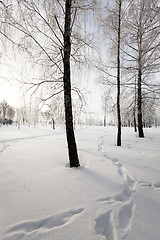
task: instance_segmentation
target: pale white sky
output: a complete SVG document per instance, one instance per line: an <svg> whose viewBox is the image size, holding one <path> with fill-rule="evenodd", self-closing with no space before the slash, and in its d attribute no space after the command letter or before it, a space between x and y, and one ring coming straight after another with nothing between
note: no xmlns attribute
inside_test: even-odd
<svg viewBox="0 0 160 240"><path fill-rule="evenodd" d="M20 91L14 82L14 84L9 83L7 80L5 81L1 79L0 80L0 101L6 100L7 101L9 105L16 107L20 107L21 106L21 102L22 100L20 95Z"/></svg>
<svg viewBox="0 0 160 240"><path fill-rule="evenodd" d="M18 64L13 60L15 59L9 58L4 56L3 60L1 57L0 66L0 101L6 100L9 104L10 105L16 107L20 107L21 103L21 92L20 87L17 82L16 79L20 79L20 64Z"/></svg>

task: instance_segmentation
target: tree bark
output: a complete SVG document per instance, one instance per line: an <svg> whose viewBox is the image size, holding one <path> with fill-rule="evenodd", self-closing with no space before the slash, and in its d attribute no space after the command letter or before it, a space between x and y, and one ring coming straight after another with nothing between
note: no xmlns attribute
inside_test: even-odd
<svg viewBox="0 0 160 240"><path fill-rule="evenodd" d="M117 57L117 110L118 126L117 142L117 146L121 146L121 121L120 104L120 40L121 34L120 36L121 32L121 0L119 0L119 15L118 32L118 40Z"/></svg>
<svg viewBox="0 0 160 240"><path fill-rule="evenodd" d="M141 80L142 82L141 78L142 78L141 68L139 68L138 75L138 130L139 136L140 138L144 138L143 128L142 117L142 101L141 86Z"/></svg>
<svg viewBox="0 0 160 240"><path fill-rule="evenodd" d="M141 22L141 17L140 19L140 23L138 35L139 39L138 38L139 44L139 50L138 67L138 130L139 136L140 138L144 138L143 128L142 117L142 95L141 90L142 92L142 85L141 87L142 83L142 38L141 27L142 29Z"/></svg>
<svg viewBox="0 0 160 240"><path fill-rule="evenodd" d="M136 79L135 77L135 93L134 106L133 111L134 125L134 129L136 133L137 131L137 127L136 114L136 109L137 97L136 90L137 92L137 88L136 84L137 86Z"/></svg>
<svg viewBox="0 0 160 240"><path fill-rule="evenodd" d="M54 131L55 129L55 121L53 117L52 119L52 127Z"/></svg>
<svg viewBox="0 0 160 240"><path fill-rule="evenodd" d="M104 127L106 127L106 114L104 117Z"/></svg>
<svg viewBox="0 0 160 240"><path fill-rule="evenodd" d="M134 131L137 132L137 126L136 119L135 110L135 106L134 108L134 114L133 112L134 118Z"/></svg>
<svg viewBox="0 0 160 240"><path fill-rule="evenodd" d="M72 108L71 89L71 78L70 65L71 45L71 39L70 41L71 35L71 12L72 0L66 0L65 7L65 17L64 36L64 54L63 58L64 72L63 78L64 84L64 99L65 113L66 133L68 148L69 157L70 167L76 167L80 166L78 156L76 143L73 125L73 117Z"/></svg>

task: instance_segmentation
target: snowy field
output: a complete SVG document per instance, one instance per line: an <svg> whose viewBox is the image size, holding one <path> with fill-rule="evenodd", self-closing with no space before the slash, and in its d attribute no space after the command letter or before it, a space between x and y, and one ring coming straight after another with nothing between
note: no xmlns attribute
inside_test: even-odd
<svg viewBox="0 0 160 240"><path fill-rule="evenodd" d="M14 126L2 126L0 129L0 240L111 240L160 240L160 128L155 128L145 129L145 138L140 140L131 128L123 128L122 133L123 137L122 142L122 147L115 146L117 129L114 127L95 127L81 128L76 130L76 135L81 167L77 168L69 168L67 153L65 134L64 129L54 131L50 129L42 128L35 128L23 127L19 130Z"/></svg>

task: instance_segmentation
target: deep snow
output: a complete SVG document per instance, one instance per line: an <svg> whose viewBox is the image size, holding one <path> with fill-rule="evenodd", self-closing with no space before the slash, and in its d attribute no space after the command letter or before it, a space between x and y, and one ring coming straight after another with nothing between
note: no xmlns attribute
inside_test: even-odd
<svg viewBox="0 0 160 240"><path fill-rule="evenodd" d="M81 128L76 130L76 135L81 167L74 169L69 168L65 135L64 129L55 130L37 127L36 128L23 126L19 130L14 126L2 126L0 129L0 240L99 240L103 239L112 240L160 240L160 229L159 225L160 219L160 128L155 128L145 129L145 138L140 140L131 128L122 128L122 147L115 146L117 129L114 127L95 127Z"/></svg>

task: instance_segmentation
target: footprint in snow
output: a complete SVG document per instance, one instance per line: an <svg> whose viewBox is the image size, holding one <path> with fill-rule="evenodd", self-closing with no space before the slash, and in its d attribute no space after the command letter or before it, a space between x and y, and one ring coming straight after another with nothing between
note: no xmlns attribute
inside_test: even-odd
<svg viewBox="0 0 160 240"><path fill-rule="evenodd" d="M134 214L135 204L134 205L131 201L130 203L128 203L122 206L122 207L119 212L119 228L126 230L127 229L130 227L132 219L133 219Z"/></svg>
<svg viewBox="0 0 160 240"><path fill-rule="evenodd" d="M111 161L116 164L117 162L118 164L118 159L116 158L112 158Z"/></svg>
<svg viewBox="0 0 160 240"><path fill-rule="evenodd" d="M95 230L97 234L103 236L108 240L127 239L128 231L131 226L133 217L134 217L135 204L131 202L125 204L117 211L110 210L104 213L95 219Z"/></svg>
<svg viewBox="0 0 160 240"><path fill-rule="evenodd" d="M144 187L150 187L148 188L152 187L152 184L144 181L139 181L138 184L139 186Z"/></svg>
<svg viewBox="0 0 160 240"><path fill-rule="evenodd" d="M156 188L160 188L160 182L158 182L154 184L155 189Z"/></svg>
<svg viewBox="0 0 160 240"><path fill-rule="evenodd" d="M2 147L0 147L0 153L1 153L7 149L10 145L8 144L6 144L6 142L3 143L4 142L0 143L1 144L2 144Z"/></svg>
<svg viewBox="0 0 160 240"><path fill-rule="evenodd" d="M109 211L101 215L95 219L95 230L97 234L102 236L106 237L107 240L111 240L115 239L114 232L114 227L112 217L112 210L109 210Z"/></svg>
<svg viewBox="0 0 160 240"><path fill-rule="evenodd" d="M99 199L96 201L101 202L113 203L120 202L126 202L130 199L132 195L135 191L132 189L126 184L125 186L124 184L124 188L123 191L113 196L108 197Z"/></svg>
<svg viewBox="0 0 160 240"><path fill-rule="evenodd" d="M20 233L14 233L10 235L6 236L4 236L2 240L20 240L25 239L23 238L27 235L24 233L18 232Z"/></svg>
<svg viewBox="0 0 160 240"><path fill-rule="evenodd" d="M139 186L149 188L155 189L159 189L160 187L160 182L155 183L153 184L148 182L140 181L138 183Z"/></svg>
<svg viewBox="0 0 160 240"><path fill-rule="evenodd" d="M35 221L23 222L12 227L6 232L9 233L14 233L19 231L27 233L34 232L32 231L38 230L43 228L44 229L53 229L53 228L61 226L65 224L75 215L79 214L84 211L84 208L82 208L75 210L71 210L66 212L55 215L42 219L38 221Z"/></svg>

